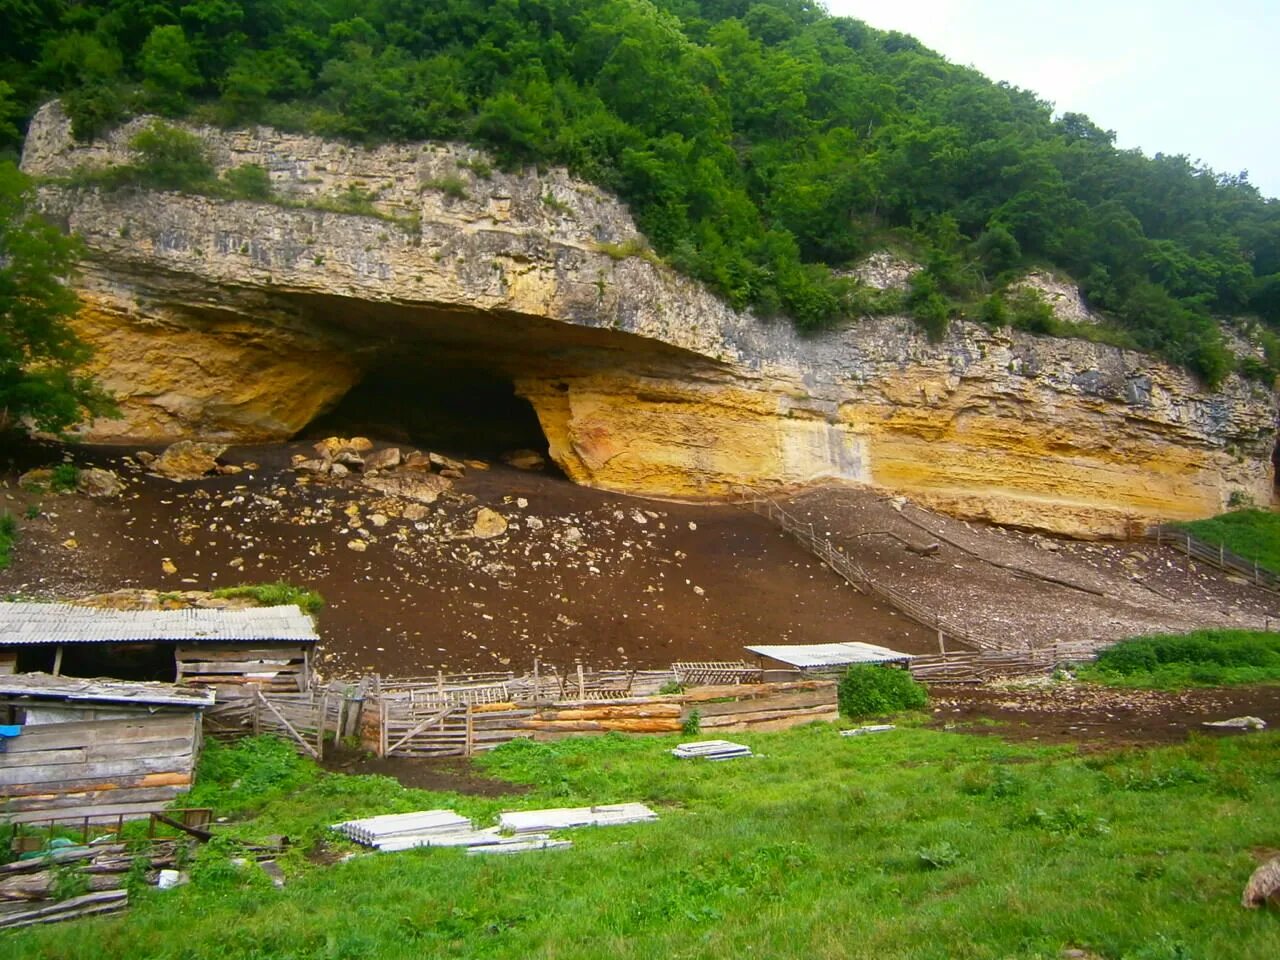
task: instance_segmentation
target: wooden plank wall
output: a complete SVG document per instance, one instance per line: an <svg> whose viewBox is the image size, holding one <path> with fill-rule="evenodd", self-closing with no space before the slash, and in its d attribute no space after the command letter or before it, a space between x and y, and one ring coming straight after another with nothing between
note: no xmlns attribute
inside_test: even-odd
<svg viewBox="0 0 1280 960"><path fill-rule="evenodd" d="M215 687L220 698L246 695L245 686L255 685L264 692L297 692L307 690L310 684L308 649L305 645L252 646L245 644L197 644L175 647L177 683Z"/></svg>
<svg viewBox="0 0 1280 960"><path fill-rule="evenodd" d="M27 725L19 736L8 740L6 752L0 756L0 817L21 823L58 816L91 817L140 816L162 808L191 786L200 733L198 710L164 710L151 714L141 712L128 718Z"/></svg>
<svg viewBox="0 0 1280 960"><path fill-rule="evenodd" d="M11 675L16 672L17 658L16 652L10 651L0 651L0 675Z"/></svg>

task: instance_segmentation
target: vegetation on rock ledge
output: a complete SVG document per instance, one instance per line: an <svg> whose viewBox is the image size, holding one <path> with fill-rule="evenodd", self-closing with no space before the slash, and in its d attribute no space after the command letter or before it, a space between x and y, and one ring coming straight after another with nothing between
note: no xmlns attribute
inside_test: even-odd
<svg viewBox="0 0 1280 960"><path fill-rule="evenodd" d="M21 120L46 96L60 93L82 137L141 110L235 125L258 121L355 140L463 139L486 144L508 162L560 163L625 197L658 254L742 306L789 314L804 329L818 327L884 304L837 270L875 248L901 249L926 265L906 299L911 310L934 335L1031 264L1050 264L1079 279L1088 298L1139 348L1154 350L1217 383L1234 365L1213 316L1256 313L1268 360L1240 362L1241 371L1265 380L1280 360L1280 207L1263 199L1244 177L1220 174L1179 157L1118 150L1113 135L1076 113L1055 118L1050 103L947 61L909 37L829 15L812 0L458 0L428 4L381 0L356 7L334 0L229 0L142 4L131 0L56 0L11 10L0 47L0 144L17 145Z"/></svg>

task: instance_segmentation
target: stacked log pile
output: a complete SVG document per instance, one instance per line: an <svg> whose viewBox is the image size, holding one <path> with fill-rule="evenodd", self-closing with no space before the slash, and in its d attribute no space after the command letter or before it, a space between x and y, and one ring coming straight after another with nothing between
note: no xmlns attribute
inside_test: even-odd
<svg viewBox="0 0 1280 960"><path fill-rule="evenodd" d="M678 733L687 728L696 712L700 727L723 732L750 730L778 730L813 721L837 720L836 683L828 680L804 680L791 682L722 685L693 688L680 693L609 700L569 700L550 703L460 703L450 708L386 698L379 703L375 720L374 711L364 712L366 743L383 756L448 756L471 755L517 738L552 740L562 737L617 732L644 734Z"/></svg>

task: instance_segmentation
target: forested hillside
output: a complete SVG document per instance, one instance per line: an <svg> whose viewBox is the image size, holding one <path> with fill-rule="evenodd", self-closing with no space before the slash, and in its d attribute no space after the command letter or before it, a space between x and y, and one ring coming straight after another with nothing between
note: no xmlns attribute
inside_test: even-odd
<svg viewBox="0 0 1280 960"><path fill-rule="evenodd" d="M1159 352L1216 383L1234 367L1265 380L1280 366L1280 204L1262 198L1244 177L1219 174L1180 157L1117 150L1111 133L1022 91L949 63L909 37L835 17L808 0L367 0L16 0L8 5L0 52L0 134L7 149L19 146L25 121L43 98L60 94L82 137L144 110L229 125L259 122L362 141L444 138L483 142L506 162L557 163L624 196L659 255L732 301L813 328L869 312L907 309L935 336L957 315L1051 331L1056 322L1034 304L1000 295L1001 285L1034 265L1069 273L1112 324L1091 334ZM837 274L860 256L887 245L926 264L905 295L880 295ZM1215 316L1258 316L1269 362L1231 357Z"/></svg>

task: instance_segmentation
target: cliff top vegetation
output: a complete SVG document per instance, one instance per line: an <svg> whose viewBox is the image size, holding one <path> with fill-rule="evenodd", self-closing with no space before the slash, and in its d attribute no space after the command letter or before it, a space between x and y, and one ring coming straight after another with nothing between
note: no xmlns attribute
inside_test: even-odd
<svg viewBox="0 0 1280 960"><path fill-rule="evenodd" d="M1218 174L1186 157L1117 149L1112 133L1023 91L948 62L910 37L830 15L812 0L457 0L427 4L398 0L54 0L12 4L0 44L0 146L17 147L25 120L43 98L60 94L83 138L143 110L231 125L259 122L363 142L447 139L482 143L507 163L558 163L626 198L655 249L673 266L706 282L736 306L787 316L809 330L869 312L907 309L935 336L956 316L1019 323L1023 311L1002 309L1001 288L1032 266L1048 266L1073 276L1120 341L1159 353L1216 383L1233 369L1267 381L1280 365L1280 203L1262 197L1243 175ZM860 256L888 246L926 266L899 297L876 294L840 273ZM1218 325L1221 317L1249 316L1268 360L1232 357Z"/></svg>

